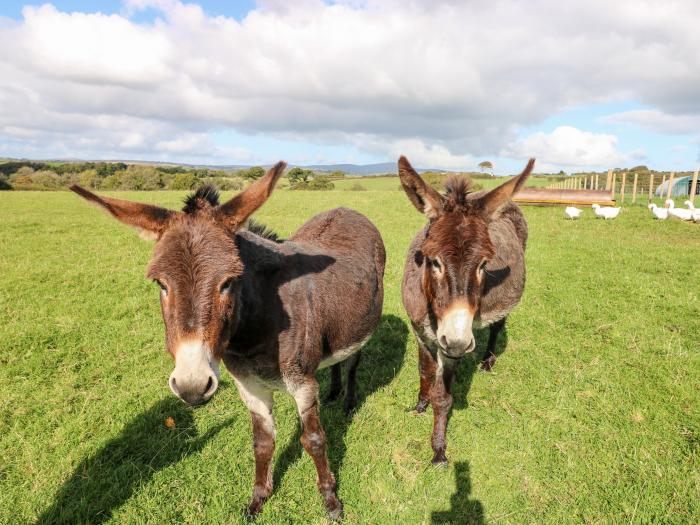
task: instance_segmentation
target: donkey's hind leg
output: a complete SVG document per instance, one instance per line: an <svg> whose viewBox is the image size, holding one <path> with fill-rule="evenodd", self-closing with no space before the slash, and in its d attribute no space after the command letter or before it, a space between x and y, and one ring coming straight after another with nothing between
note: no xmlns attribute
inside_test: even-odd
<svg viewBox="0 0 700 525"><path fill-rule="evenodd" d="M496 361L496 357L495 350L498 337L506 322L506 317L492 324L490 327L489 337L487 346L487 350L482 362L481 368L485 371L491 371Z"/></svg>
<svg viewBox="0 0 700 525"><path fill-rule="evenodd" d="M330 389L328 393L325 398L325 402L330 402L334 401L338 399L340 395L342 390L341 367L341 363L336 363L330 367L331 378L331 382Z"/></svg>
<svg viewBox="0 0 700 525"><path fill-rule="evenodd" d="M358 351L347 359L348 365L346 387L346 394L344 404L344 410L347 416L354 411L357 405L357 386L356 375L361 355L361 351Z"/></svg>

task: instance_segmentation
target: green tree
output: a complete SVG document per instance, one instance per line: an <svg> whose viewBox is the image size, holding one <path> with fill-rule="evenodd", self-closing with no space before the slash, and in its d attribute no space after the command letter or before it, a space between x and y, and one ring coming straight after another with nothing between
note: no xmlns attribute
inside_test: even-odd
<svg viewBox="0 0 700 525"><path fill-rule="evenodd" d="M478 166L481 170L483 172L487 171L492 172L493 168L493 164L489 161L483 161L478 164Z"/></svg>
<svg viewBox="0 0 700 525"><path fill-rule="evenodd" d="M295 167L288 171L287 176L291 183L308 182L314 178L314 174L312 170L300 168L301 167Z"/></svg>
<svg viewBox="0 0 700 525"><path fill-rule="evenodd" d="M6 175L0 173L0 191L7 190L11 190L13 189Z"/></svg>
<svg viewBox="0 0 700 525"><path fill-rule="evenodd" d="M197 180L195 176L191 173L178 173L171 182L169 189L178 190L188 190L193 188L197 184Z"/></svg>
<svg viewBox="0 0 700 525"><path fill-rule="evenodd" d="M245 170L241 170L238 175L246 179L255 180L261 177L265 174L265 169L259 166L254 166Z"/></svg>

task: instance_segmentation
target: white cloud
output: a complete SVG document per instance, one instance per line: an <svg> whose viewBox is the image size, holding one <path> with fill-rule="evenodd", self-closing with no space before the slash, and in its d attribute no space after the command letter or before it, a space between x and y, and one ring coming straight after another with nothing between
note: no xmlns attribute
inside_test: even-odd
<svg viewBox="0 0 700 525"><path fill-rule="evenodd" d="M614 114L604 117L602 120L609 123L627 123L636 125L654 132L669 134L700 134L700 113L694 114L674 114L668 113L658 110L634 110Z"/></svg>
<svg viewBox="0 0 700 525"><path fill-rule="evenodd" d="M550 133L537 132L512 143L501 153L505 156L518 158L537 157L539 170L544 166L561 166L573 169L612 167L618 166L626 162L630 158L617 150L618 139L615 135L607 134L586 132L573 127L565 126L559 126ZM635 152L637 157L641 152Z"/></svg>
<svg viewBox="0 0 700 525"><path fill-rule="evenodd" d="M543 137L514 143L518 130L568 108L605 101L636 99L665 115L700 115L700 34L695 26L700 16L700 3L693 0L673 2L541 0L483 2L368 0L286 2L266 0L242 20L208 16L199 6L171 0L126 0L124 15L64 13L49 5L24 8L22 21L0 24L0 153L49 151L72 156L209 156L214 160L235 151L246 157L250 151L219 149L201 135L223 129L315 140L344 141L387 158L401 152L440 167L462 167L479 157L547 142ZM587 142L563 147L562 138L548 139L563 150L548 156L579 165L615 158L615 145L603 136L592 138L584 134L573 137ZM153 23L138 23L128 16L144 8L156 9L160 15Z"/></svg>

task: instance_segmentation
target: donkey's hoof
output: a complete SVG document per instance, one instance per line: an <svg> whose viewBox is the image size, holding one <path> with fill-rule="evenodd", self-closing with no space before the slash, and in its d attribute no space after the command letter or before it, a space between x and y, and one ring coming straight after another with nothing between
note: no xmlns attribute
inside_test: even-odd
<svg viewBox="0 0 700 525"><path fill-rule="evenodd" d="M342 503L338 500L336 500L338 504L328 508L328 512L330 520L334 522L338 522L342 521L344 513Z"/></svg>
<svg viewBox="0 0 700 525"><path fill-rule="evenodd" d="M429 404L429 400L427 399L420 399L417 403L414 410L417 414L421 414L425 412Z"/></svg>
<svg viewBox="0 0 700 525"><path fill-rule="evenodd" d="M495 355L491 355L483 360L481 365L481 369L486 372L490 372L495 364L496 362L496 357Z"/></svg>
<svg viewBox="0 0 700 525"><path fill-rule="evenodd" d="M437 453L436 453L431 461L432 465L443 468L448 466L448 461L446 457L444 452L439 452Z"/></svg>
<svg viewBox="0 0 700 525"><path fill-rule="evenodd" d="M262 509L265 500L261 498L254 497L251 501L247 508L245 512L245 516L248 521L254 521Z"/></svg>

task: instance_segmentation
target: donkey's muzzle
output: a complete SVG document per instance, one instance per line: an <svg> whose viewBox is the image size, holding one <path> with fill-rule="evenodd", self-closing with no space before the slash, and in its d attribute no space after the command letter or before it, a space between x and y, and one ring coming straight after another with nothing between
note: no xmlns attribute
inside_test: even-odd
<svg viewBox="0 0 700 525"><path fill-rule="evenodd" d="M219 373L218 362L214 360L208 346L201 341L193 340L179 344L175 353L175 368L169 378L169 387L175 395L190 405L196 405L204 403L210 399L218 388L219 380Z"/></svg>
<svg viewBox="0 0 700 525"><path fill-rule="evenodd" d="M206 379L206 383L202 380L182 380L178 381L174 371L169 380L169 385L173 393L182 400L191 405L198 405L207 402L214 394L218 387L218 378L211 372Z"/></svg>
<svg viewBox="0 0 700 525"><path fill-rule="evenodd" d="M438 328L437 332L438 342L444 355L451 358L459 358L474 350L476 346L472 330L473 315L466 307L458 307L449 308L438 323Z"/></svg>
<svg viewBox="0 0 700 525"><path fill-rule="evenodd" d="M473 352L476 346L473 336L469 341L461 340L449 342L443 337L440 344L443 354L454 359L462 357L468 353Z"/></svg>

